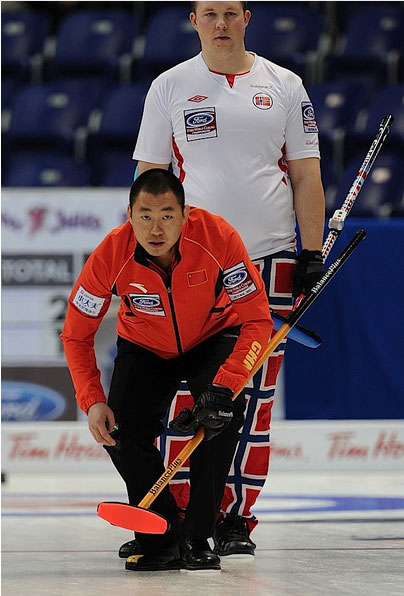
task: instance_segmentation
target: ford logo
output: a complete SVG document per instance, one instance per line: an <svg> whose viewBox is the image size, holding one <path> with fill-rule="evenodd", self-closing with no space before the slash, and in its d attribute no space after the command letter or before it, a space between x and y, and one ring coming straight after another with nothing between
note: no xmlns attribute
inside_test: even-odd
<svg viewBox="0 0 404 596"><path fill-rule="evenodd" d="M247 272L245 271L240 271L232 273L231 273L227 275L224 279L224 283L225 287L234 287L240 284L245 280L247 276Z"/></svg>
<svg viewBox="0 0 404 596"><path fill-rule="evenodd" d="M200 113L189 116L186 121L188 126L195 127L205 126L211 123L214 119L213 115L212 115L208 113Z"/></svg>
<svg viewBox="0 0 404 596"><path fill-rule="evenodd" d="M2 391L2 421L15 421L20 422L36 420L44 421L58 419L63 413L66 406L65 398L59 393L47 387L41 385L20 381L4 381L1 383Z"/></svg>
<svg viewBox="0 0 404 596"><path fill-rule="evenodd" d="M155 307L160 305L160 300L156 298L146 298L141 297L137 298L133 298L133 302L135 306L143 307L144 308L148 308Z"/></svg>

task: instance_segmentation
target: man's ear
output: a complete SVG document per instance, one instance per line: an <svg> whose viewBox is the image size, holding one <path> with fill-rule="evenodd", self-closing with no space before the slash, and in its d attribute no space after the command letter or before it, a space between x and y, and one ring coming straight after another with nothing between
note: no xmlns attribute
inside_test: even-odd
<svg viewBox="0 0 404 596"><path fill-rule="evenodd" d="M127 217L129 221L131 218L131 208L129 204L127 206Z"/></svg>
<svg viewBox="0 0 404 596"><path fill-rule="evenodd" d="M189 16L190 21L194 29L197 31L197 27L196 16L194 12L191 12Z"/></svg>
<svg viewBox="0 0 404 596"><path fill-rule="evenodd" d="M188 218L190 210L190 205L186 204L185 203L183 211L184 223Z"/></svg>

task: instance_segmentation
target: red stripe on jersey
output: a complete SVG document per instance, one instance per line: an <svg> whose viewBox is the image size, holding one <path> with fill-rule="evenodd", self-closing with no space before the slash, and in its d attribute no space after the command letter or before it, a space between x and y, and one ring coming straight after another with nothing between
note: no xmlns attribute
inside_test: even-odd
<svg viewBox="0 0 404 596"><path fill-rule="evenodd" d="M180 152L180 151L173 137L172 143L173 147L173 151L175 156L177 160L177 164L180 171L179 179L182 183L183 182L185 178L185 172L183 168L183 165L184 159Z"/></svg>
<svg viewBox="0 0 404 596"><path fill-rule="evenodd" d="M286 173L288 169L287 163L285 159L286 152L285 148L285 144L281 147L282 155L278 162L278 165L282 172ZM285 185L287 185L287 181L286 176L283 176L282 181Z"/></svg>

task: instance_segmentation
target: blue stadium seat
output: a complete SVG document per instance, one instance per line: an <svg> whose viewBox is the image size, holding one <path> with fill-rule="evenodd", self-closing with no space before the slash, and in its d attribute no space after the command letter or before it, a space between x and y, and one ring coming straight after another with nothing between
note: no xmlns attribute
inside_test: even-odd
<svg viewBox="0 0 404 596"><path fill-rule="evenodd" d="M296 3L280 3L265 2L254 6L249 24L246 30L246 48L268 59L294 71L301 76L309 75L307 67L309 54L317 51L324 36L324 18L321 13L312 11L305 7L296 6Z"/></svg>
<svg viewBox="0 0 404 596"><path fill-rule="evenodd" d="M150 85L150 81L141 81L135 83L113 87L106 94L100 107L102 114L100 125L97 136L106 139L110 142L130 139L132 143L135 143L141 119L144 102L148 89Z"/></svg>
<svg viewBox="0 0 404 596"><path fill-rule="evenodd" d="M354 127L358 115L366 104L367 92L362 86L341 82L326 83L309 86L307 89L315 110L317 123L319 128L319 136L322 161L323 182L325 187L332 185L341 172L344 142L346 132Z"/></svg>
<svg viewBox="0 0 404 596"><path fill-rule="evenodd" d="M388 217L402 202L404 198L404 179L402 175L403 167L402 154L387 153L382 151L378 156L369 174L351 211L353 216L364 217ZM338 185L337 191L333 206L329 205L330 212L340 207L347 195L355 179L364 156L359 155L351 161L345 169Z"/></svg>
<svg viewBox="0 0 404 596"><path fill-rule="evenodd" d="M66 80L44 84L27 86L17 91L10 105L12 115L9 129L6 133L7 140L12 150L51 150L61 153L73 154L79 128L87 126L89 117L92 110L96 105L98 89L85 81Z"/></svg>
<svg viewBox="0 0 404 596"><path fill-rule="evenodd" d="M131 159L129 154L128 156L114 165L109 169L105 171L98 181L100 186L113 187L124 187L129 189L133 181L137 162Z"/></svg>
<svg viewBox="0 0 404 596"><path fill-rule="evenodd" d="M403 198L402 202L397 205L395 205L390 215L392 217L397 217L404 218L404 198Z"/></svg>
<svg viewBox="0 0 404 596"><path fill-rule="evenodd" d="M367 148L376 134L381 121L388 114L392 114L394 119L391 129L384 146L384 150L400 151L404 156L404 84L399 85L381 87L374 95L367 108L366 123L362 129L355 128L349 132L346 138L344 151L345 155L345 161L350 160L355 153L360 151L365 152Z"/></svg>
<svg viewBox="0 0 404 596"><path fill-rule="evenodd" d="M109 90L100 106L100 121L98 127L94 130L90 130L87 146L87 155L92 167L94 184L103 184L106 172L115 166L126 158L130 160L135 146L141 119L145 97L151 81L141 81L133 84L116 86Z"/></svg>
<svg viewBox="0 0 404 596"><path fill-rule="evenodd" d="M323 186L326 193L330 186L331 188L335 183L337 173L338 167L337 169L336 157L334 154L332 146L320 140L320 145L321 159L320 163L321 169L321 175Z"/></svg>
<svg viewBox="0 0 404 596"><path fill-rule="evenodd" d="M45 41L49 33L50 23L48 16L46 14L38 12L2 12L1 19L1 47L2 75L23 81L28 81L30 76L32 57L43 52Z"/></svg>
<svg viewBox="0 0 404 596"><path fill-rule="evenodd" d="M404 83L404 48L398 57L397 70L397 82L402 83Z"/></svg>
<svg viewBox="0 0 404 596"><path fill-rule="evenodd" d="M341 81L307 86L308 93L314 105L318 127L322 135L331 136L338 130L352 130L356 124L356 120L360 111L367 105L367 90L358 84L348 82Z"/></svg>
<svg viewBox="0 0 404 596"><path fill-rule="evenodd" d="M145 49L136 67L140 76L154 76L171 67L198 54L201 48L198 36L189 20L189 7L174 6L170 8L164 8L151 14L145 28Z"/></svg>
<svg viewBox="0 0 404 596"><path fill-rule="evenodd" d="M404 82L403 84L394 86L385 86L375 95L369 107L368 117L364 134L370 137L373 131L377 130L377 126L385 115L391 113L394 117L394 121L388 138L395 140L399 143L403 143L401 146L404 152Z"/></svg>
<svg viewBox="0 0 404 596"><path fill-rule="evenodd" d="M404 35L404 9L396 3L388 3L384 6L377 5L373 8L369 2L365 7L354 16L350 22L346 33L340 41L340 46L335 55L330 57L327 62L326 76L328 80L345 79L349 78L375 84L384 84L390 81L389 63L394 57L395 52L402 50Z"/></svg>
<svg viewBox="0 0 404 596"><path fill-rule="evenodd" d="M90 183L90 170L87 164L77 163L71 159L66 157L49 154L28 154L15 157L11 159L4 173L3 181L3 185L9 187L77 187L88 186Z"/></svg>
<svg viewBox="0 0 404 596"><path fill-rule="evenodd" d="M133 47L134 40L139 31L139 18L137 13L129 13L122 11L83 10L72 13L64 18L61 22L57 36L56 52L49 66L50 77L76 75L95 75L116 80L119 76L120 60L124 54L130 54Z"/></svg>
<svg viewBox="0 0 404 596"><path fill-rule="evenodd" d="M370 7L368 2L365 5L363 1L352 1L346 2L335 2L332 8L333 18L335 18L337 30L345 34L350 27L353 20L354 20L361 14ZM394 0L391 1L387 0L372 0L370 8L379 10L380 9L384 10L391 7L397 7L397 2Z"/></svg>
<svg viewBox="0 0 404 596"><path fill-rule="evenodd" d="M12 101L12 99L15 94L17 90L21 85L18 81L14 79L7 76L2 76L1 81L1 110L8 109Z"/></svg>

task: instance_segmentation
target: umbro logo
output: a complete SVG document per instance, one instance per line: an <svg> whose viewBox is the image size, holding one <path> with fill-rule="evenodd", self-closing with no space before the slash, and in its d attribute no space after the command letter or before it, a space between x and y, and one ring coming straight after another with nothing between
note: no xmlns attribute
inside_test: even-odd
<svg viewBox="0 0 404 596"><path fill-rule="evenodd" d="M206 99L208 99L208 96L200 95L196 95L186 100L188 101L198 103L203 101Z"/></svg>

